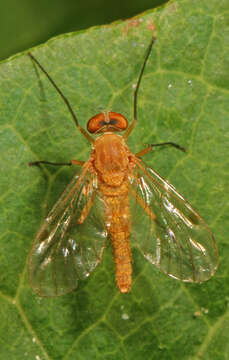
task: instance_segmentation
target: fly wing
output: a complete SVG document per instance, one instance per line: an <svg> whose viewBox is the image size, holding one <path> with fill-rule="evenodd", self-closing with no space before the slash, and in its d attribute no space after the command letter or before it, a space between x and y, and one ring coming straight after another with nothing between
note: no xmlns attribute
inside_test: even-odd
<svg viewBox="0 0 229 360"><path fill-rule="evenodd" d="M101 260L107 235L105 227L103 203L97 188L97 177L84 168L80 175L75 176L44 221L36 237L30 254L29 263L29 274L31 283L35 292L42 296L56 296L64 294L72 290L77 287L78 279L87 278Z"/></svg>
<svg viewBox="0 0 229 360"><path fill-rule="evenodd" d="M218 254L217 249L213 235L205 222L183 197L167 182L154 171L148 167L140 160L136 159L136 166L130 179L130 200L133 218L131 222L132 232L137 246L143 254L148 260L162 271L174 278L187 282L201 282L209 279L215 272L218 265Z"/></svg>

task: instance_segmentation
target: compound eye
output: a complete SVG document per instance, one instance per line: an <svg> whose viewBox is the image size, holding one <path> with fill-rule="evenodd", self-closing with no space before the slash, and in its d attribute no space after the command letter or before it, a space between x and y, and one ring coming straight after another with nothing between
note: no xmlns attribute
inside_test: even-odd
<svg viewBox="0 0 229 360"><path fill-rule="evenodd" d="M110 124L115 126L117 129L124 130L128 127L128 122L127 120L122 114L114 112L110 112L109 114Z"/></svg>
<svg viewBox="0 0 229 360"><path fill-rule="evenodd" d="M87 129L90 133L94 133L99 130L103 125L104 127L105 121L105 117L104 113L99 113L101 114L98 114L89 119L88 123L87 124Z"/></svg>
<svg viewBox="0 0 229 360"><path fill-rule="evenodd" d="M113 128L110 130L114 131L117 130L121 131L126 129L128 125L127 119L122 115L118 113L114 112L109 112L107 113L101 113L94 116L90 119L89 120L87 126L87 130L91 133L99 132L100 129L106 126L109 128L110 125Z"/></svg>

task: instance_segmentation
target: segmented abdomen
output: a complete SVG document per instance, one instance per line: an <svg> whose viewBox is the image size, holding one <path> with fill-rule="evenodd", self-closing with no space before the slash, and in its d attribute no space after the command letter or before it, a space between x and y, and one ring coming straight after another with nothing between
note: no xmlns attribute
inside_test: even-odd
<svg viewBox="0 0 229 360"><path fill-rule="evenodd" d="M132 270L131 259L130 236L130 222L129 201L128 192L123 193L125 194L120 195L104 196L105 210L107 229L109 233L111 240L113 255L115 266L116 279L118 287L121 293L125 293L130 292L132 276L131 278Z"/></svg>

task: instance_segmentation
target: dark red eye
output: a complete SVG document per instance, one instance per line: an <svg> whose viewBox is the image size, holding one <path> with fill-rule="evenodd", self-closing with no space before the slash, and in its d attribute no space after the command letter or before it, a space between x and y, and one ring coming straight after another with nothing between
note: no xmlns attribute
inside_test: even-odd
<svg viewBox="0 0 229 360"><path fill-rule="evenodd" d="M122 130L121 131L126 129L128 125L127 119L122 115L118 113L114 112L109 112L107 113L101 113L94 116L90 119L89 120L87 126L87 130L91 133L99 132L100 129L105 131L110 128L111 132L116 130L118 131Z"/></svg>

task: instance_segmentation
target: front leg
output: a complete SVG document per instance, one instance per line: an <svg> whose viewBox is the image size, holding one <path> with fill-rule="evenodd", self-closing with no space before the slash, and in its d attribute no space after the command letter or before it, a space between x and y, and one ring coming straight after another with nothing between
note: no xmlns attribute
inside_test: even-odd
<svg viewBox="0 0 229 360"><path fill-rule="evenodd" d="M172 146L181 151L186 152L186 149L178 144L171 142L165 142L157 144L152 144L150 145L146 148L139 152L135 154L136 158L137 156L138 158L143 156L149 152L153 150L152 149L153 147L162 146Z"/></svg>
<svg viewBox="0 0 229 360"><path fill-rule="evenodd" d="M67 163L57 162L57 163L46 161L39 161L29 162L28 165L31 166L40 166L40 164L45 164L57 166L66 166L64 165L70 166L74 164L74 165L83 166L85 162L83 161L75 160L71 160Z"/></svg>

